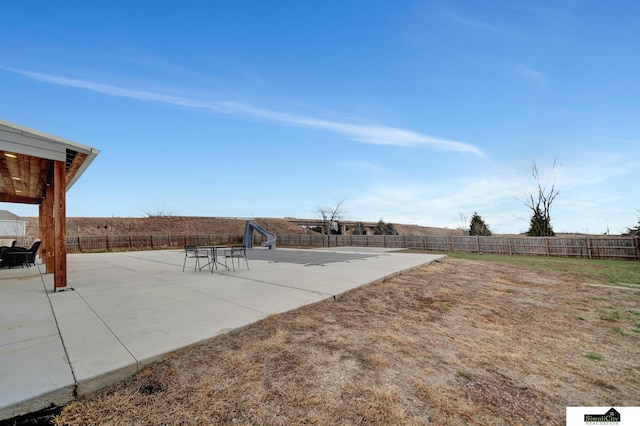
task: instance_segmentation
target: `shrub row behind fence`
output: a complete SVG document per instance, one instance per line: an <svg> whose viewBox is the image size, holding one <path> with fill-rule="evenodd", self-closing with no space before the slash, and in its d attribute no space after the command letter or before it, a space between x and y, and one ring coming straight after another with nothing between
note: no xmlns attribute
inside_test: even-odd
<svg viewBox="0 0 640 426"><path fill-rule="evenodd" d="M638 237L586 236L535 237L515 236L417 236L365 235L342 235L295 234L278 236L277 244L282 246L319 247L350 247L403 248L439 252L458 252L569 257L596 259L621 259L640 260L640 243ZM208 235L167 236L160 235L146 236L135 235L125 236L101 236L67 237L67 252L80 252L132 250L180 247L187 245L221 245L242 244L243 235L214 234ZM254 235L254 244L258 245L266 239L260 235Z"/></svg>

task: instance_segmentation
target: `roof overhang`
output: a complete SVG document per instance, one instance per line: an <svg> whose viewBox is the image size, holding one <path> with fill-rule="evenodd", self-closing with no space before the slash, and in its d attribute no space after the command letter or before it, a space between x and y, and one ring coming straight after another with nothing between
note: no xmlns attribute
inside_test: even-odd
<svg viewBox="0 0 640 426"><path fill-rule="evenodd" d="M67 192L84 172L98 154L99 150L16 124L0 120L0 172L2 176L0 183L0 202L10 202L30 204L40 204L46 192L46 188L52 184L54 161L66 162L66 174L65 187Z"/></svg>

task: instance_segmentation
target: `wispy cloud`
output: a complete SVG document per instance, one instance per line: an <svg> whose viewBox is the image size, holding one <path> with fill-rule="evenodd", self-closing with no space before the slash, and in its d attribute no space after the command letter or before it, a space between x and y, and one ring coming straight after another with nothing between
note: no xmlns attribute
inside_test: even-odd
<svg viewBox="0 0 640 426"><path fill-rule="evenodd" d="M334 132L353 140L365 143L380 145L407 146L425 146L439 150L472 153L479 156L484 156L483 151L473 145L457 141L434 137L410 130L369 123L361 124L334 121L286 113L255 107L241 102L227 101L200 100L191 98L123 87L91 81L52 75L0 66L3 70L19 74L38 81L64 86L79 88L107 95L146 101L163 103L185 107L206 109L219 114L225 114L269 121L286 125L317 129Z"/></svg>
<svg viewBox="0 0 640 426"><path fill-rule="evenodd" d="M520 64L515 64L514 67L515 72L530 82L542 87L546 86L547 81L548 77L546 73L541 72L527 66Z"/></svg>
<svg viewBox="0 0 640 426"><path fill-rule="evenodd" d="M437 178L438 185L430 185L427 180L421 182L412 177L388 176L353 195L349 200L350 213L355 217L366 217L370 220L382 219L397 223L427 223L431 226L454 228L460 226L459 216L462 211L469 219L474 211L479 213L488 223L492 231L499 233L516 233L526 231L532 213L524 203L529 194L537 194L537 187L527 167L519 167L516 163L493 166L487 173L466 173L462 170L455 179ZM591 153L582 153L566 160L554 171L546 167L541 168L542 185L548 189L554 180L560 195L552 207L552 222L556 232L604 232L610 227L611 232L618 233L637 223L638 191L633 177L638 175L640 164L629 164L628 157L621 153L599 151ZM610 191L612 187L621 188L626 197L620 197L619 193Z"/></svg>
<svg viewBox="0 0 640 426"><path fill-rule="evenodd" d="M457 13L445 13L444 15L451 21L459 25L483 32L492 34L496 35L507 36L511 33L511 30L503 26L478 20L468 18Z"/></svg>
<svg viewBox="0 0 640 426"><path fill-rule="evenodd" d="M357 161L350 161L342 164L345 166L351 168L358 169L374 173L387 173L388 171L379 165L367 162Z"/></svg>
<svg viewBox="0 0 640 426"><path fill-rule="evenodd" d="M470 30L476 36L487 38L499 39L507 41L512 41L516 39L522 39L525 35L520 27L513 21L491 21L484 19L480 19L456 12L446 12L442 14L448 21L461 28Z"/></svg>
<svg viewBox="0 0 640 426"><path fill-rule="evenodd" d="M508 228L519 230L521 220L514 217L518 213L527 214L525 205L521 202L524 195L523 188L519 187L520 175L509 170L497 167L492 170L492 175L478 176L464 176L451 180L438 180L438 185L430 185L426 182L418 182L411 178L393 177L383 182L377 181L369 187L349 199L350 210L357 217L367 217L373 220L381 217L388 221L399 223L428 223L434 226L453 228L460 226L460 212L470 217L475 210L484 217L492 219L493 226L497 223L494 219L497 215L501 215L500 225L498 231Z"/></svg>

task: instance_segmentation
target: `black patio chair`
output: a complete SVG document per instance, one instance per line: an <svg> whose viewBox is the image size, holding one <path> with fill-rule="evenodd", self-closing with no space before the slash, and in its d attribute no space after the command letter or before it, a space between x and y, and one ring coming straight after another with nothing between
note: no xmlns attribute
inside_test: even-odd
<svg viewBox="0 0 640 426"><path fill-rule="evenodd" d="M234 259L237 259L238 263L238 269L240 269L240 258L244 258L249 271L249 267L248 260L246 254L246 246L242 245L234 245L229 249L224 251L225 261L225 267L227 264L227 259L230 257L233 269L235 273L235 263Z"/></svg>
<svg viewBox="0 0 640 426"><path fill-rule="evenodd" d="M0 246L0 267L4 266L8 266L3 263L4 257L4 252L14 247L15 247L17 240L13 239L11 245L7 245ZM3 243L7 243L8 244L9 240L3 240Z"/></svg>
<svg viewBox="0 0 640 426"><path fill-rule="evenodd" d="M202 258L207 258L207 265L205 265L210 267L211 263L209 259L209 250L199 249L194 245L185 245L184 248L185 252L185 256L183 264L183 272L184 272L187 259L191 258L195 259L194 272L196 272L199 268L201 271L200 260Z"/></svg>
<svg viewBox="0 0 640 426"><path fill-rule="evenodd" d="M30 248L18 247L13 246L2 251L2 267L26 266L29 267L35 265L37 253L42 242L42 241L38 239L33 242Z"/></svg>

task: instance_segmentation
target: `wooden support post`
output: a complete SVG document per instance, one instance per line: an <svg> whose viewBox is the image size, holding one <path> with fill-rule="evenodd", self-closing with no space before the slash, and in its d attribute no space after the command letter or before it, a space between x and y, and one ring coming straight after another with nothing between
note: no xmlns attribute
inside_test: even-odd
<svg viewBox="0 0 640 426"><path fill-rule="evenodd" d="M50 186L46 188L45 197L39 207L39 235L42 242L40 255L45 265L45 269L46 273L50 273L54 272L55 235L54 234L54 217L53 213L54 203L54 188Z"/></svg>
<svg viewBox="0 0 640 426"><path fill-rule="evenodd" d="M42 242L40 248L39 254L45 265L45 272L46 270L46 257L49 250L47 244L48 238L47 234L46 211L46 206L43 199L43 202L39 206L39 237Z"/></svg>
<svg viewBox="0 0 640 426"><path fill-rule="evenodd" d="M640 261L640 238L639 236L635 236L637 237L634 237L634 242L636 250L637 259Z"/></svg>
<svg viewBox="0 0 640 426"><path fill-rule="evenodd" d="M586 242L588 257L590 259L592 259L591 245L589 236L586 236Z"/></svg>
<svg viewBox="0 0 640 426"><path fill-rule="evenodd" d="M64 161L54 161L54 175L53 184L54 200L53 204L54 226L54 291L58 289L65 288L67 284L66 242L66 165Z"/></svg>
<svg viewBox="0 0 640 426"><path fill-rule="evenodd" d="M477 252L479 255L480 251L480 240L478 235L476 235L476 240Z"/></svg>

